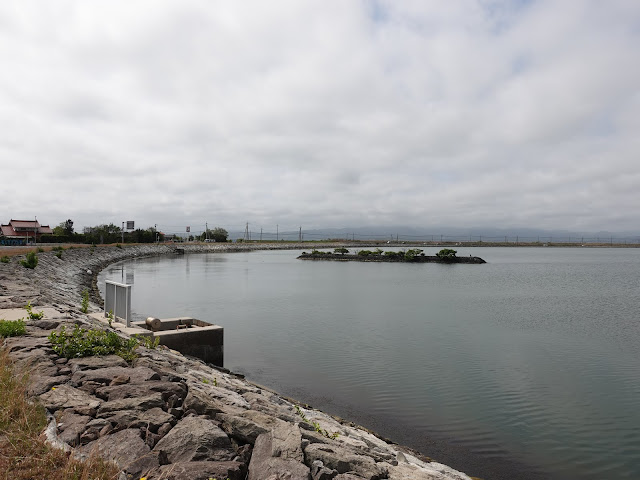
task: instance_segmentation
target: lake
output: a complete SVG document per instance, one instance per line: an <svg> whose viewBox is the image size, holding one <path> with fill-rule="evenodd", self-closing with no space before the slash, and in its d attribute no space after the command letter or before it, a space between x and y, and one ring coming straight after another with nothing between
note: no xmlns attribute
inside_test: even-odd
<svg viewBox="0 0 640 480"><path fill-rule="evenodd" d="M140 259L111 266L100 274L100 286L106 278L133 284L132 308L137 318L190 316L222 325L225 329L225 367L291 397L370 428L380 434L472 475L489 479L640 479L640 250L607 248L458 248L458 256L480 256L489 263L482 265L415 264L303 261L296 259L300 251L262 251L206 254ZM433 255L439 249L425 248L425 254Z"/></svg>

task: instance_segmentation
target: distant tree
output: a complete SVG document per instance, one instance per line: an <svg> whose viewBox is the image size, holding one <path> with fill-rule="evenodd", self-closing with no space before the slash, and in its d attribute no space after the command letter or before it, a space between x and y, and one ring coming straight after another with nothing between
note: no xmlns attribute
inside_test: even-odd
<svg viewBox="0 0 640 480"><path fill-rule="evenodd" d="M66 235L68 236L73 235L74 231L73 228L73 224L74 222L70 219L67 220L63 222L62 222L57 226L53 228L53 231L54 235L63 236L61 235Z"/></svg>
<svg viewBox="0 0 640 480"><path fill-rule="evenodd" d="M334 253L338 254L343 254L343 255L349 252L350 251L346 248L344 247L334 248Z"/></svg>
<svg viewBox="0 0 640 480"><path fill-rule="evenodd" d="M442 259L452 259L456 257L457 252L456 250L444 248L437 253L436 252L436 256Z"/></svg>
<svg viewBox="0 0 640 480"><path fill-rule="evenodd" d="M99 244L106 243L115 243L121 241L121 228L111 223L112 224L106 225L107 224L86 228L85 238L87 243Z"/></svg>
<svg viewBox="0 0 640 480"><path fill-rule="evenodd" d="M225 229L220 227L216 227L211 231L210 238L211 238L216 242L227 242L228 234L228 233Z"/></svg>

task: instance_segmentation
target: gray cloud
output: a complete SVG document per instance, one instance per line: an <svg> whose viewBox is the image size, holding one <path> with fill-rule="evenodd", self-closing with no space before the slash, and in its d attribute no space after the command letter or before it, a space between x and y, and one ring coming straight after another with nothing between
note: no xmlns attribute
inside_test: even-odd
<svg viewBox="0 0 640 480"><path fill-rule="evenodd" d="M240 226L249 221L255 228L381 225L430 225L559 228L583 230L637 230L639 166L640 86L640 7L633 2L472 1L436 2L327 2L305 1L243 2L163 1L147 2L66 1L47 6L32 0L0 4L0 125L0 163L4 189L4 219L35 216L54 225L72 217L78 226L135 219L140 226L157 224L168 231L199 224ZM25 196L23 182L28 181L30 194Z"/></svg>

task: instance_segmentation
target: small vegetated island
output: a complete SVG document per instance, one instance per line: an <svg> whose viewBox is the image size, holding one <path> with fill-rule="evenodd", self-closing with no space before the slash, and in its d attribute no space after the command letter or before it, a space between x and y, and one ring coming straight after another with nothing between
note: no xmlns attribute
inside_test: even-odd
<svg viewBox="0 0 640 480"><path fill-rule="evenodd" d="M472 256L466 257L458 257L456 250L446 248L441 250L435 255L425 255L422 249L410 249L402 251L384 251L378 248L375 250L361 250L351 254L347 248L342 247L336 248L333 252L314 250L310 253L304 252L297 258L304 260L322 260L345 261L378 262L415 263L445 263L452 264L456 263L469 264L483 264L487 262L479 257Z"/></svg>

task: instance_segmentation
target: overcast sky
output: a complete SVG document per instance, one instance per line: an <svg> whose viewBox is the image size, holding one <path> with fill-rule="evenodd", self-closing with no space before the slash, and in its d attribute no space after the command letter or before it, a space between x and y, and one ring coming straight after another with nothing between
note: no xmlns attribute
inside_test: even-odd
<svg viewBox="0 0 640 480"><path fill-rule="evenodd" d="M1 221L35 218L51 227L71 217L77 227L134 220L137 228L156 225L166 231L203 230L205 222L232 230L286 229L375 225L561 228L578 231L638 231L640 224L640 2L634 0L464 1L280 1L39 1L17 0L0 2L0 135Z"/></svg>

